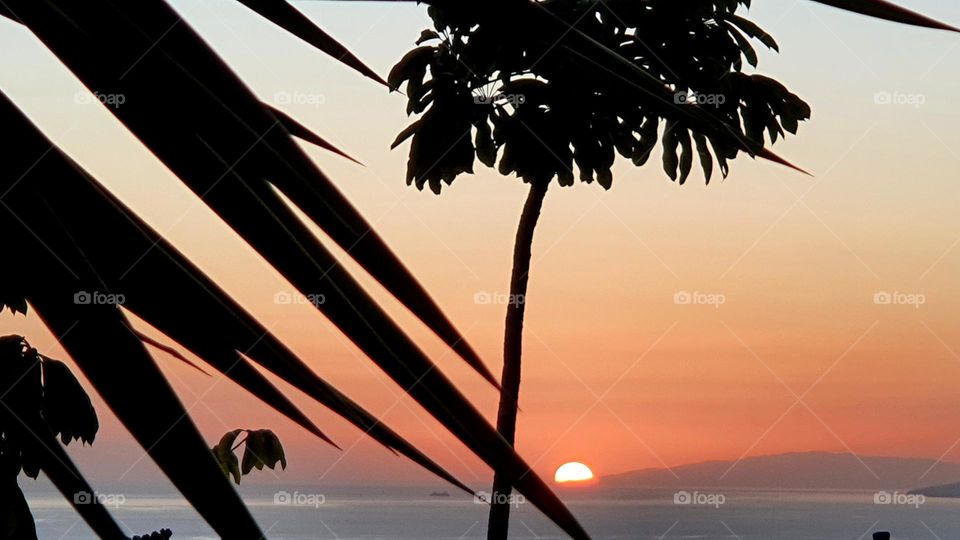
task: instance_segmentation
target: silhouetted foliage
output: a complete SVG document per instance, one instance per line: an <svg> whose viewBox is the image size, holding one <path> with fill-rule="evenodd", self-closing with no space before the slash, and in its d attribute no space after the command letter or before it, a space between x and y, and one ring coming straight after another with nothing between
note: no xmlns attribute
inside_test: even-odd
<svg viewBox="0 0 960 540"><path fill-rule="evenodd" d="M31 539L36 537L34 521L17 480L20 471L30 478L37 478L42 467L44 451L44 438L56 444L54 437L59 436L64 445L78 439L85 444L92 444L99 427L96 414L89 397L68 367L61 362L42 356L22 336L0 336L0 441L0 524L1 538Z"/></svg>
<svg viewBox="0 0 960 540"><path fill-rule="evenodd" d="M41 356L44 383L43 402L43 415L52 432L59 435L64 445L74 440L81 440L87 444L92 444L99 426L94 408L89 397L68 367L62 362Z"/></svg>
<svg viewBox="0 0 960 540"><path fill-rule="evenodd" d="M41 468L36 433L47 433L54 437L59 436L64 446L75 440L92 445L99 427L96 412L88 395L66 364L42 355L21 336L0 337L0 415L0 532L0 537L21 540L37 538L33 516L16 480L20 471L32 478L37 478ZM273 467L279 462L284 469L287 462L280 441L271 430L236 430L227 434L213 450L222 467L222 457L228 454L237 462L230 446L241 432L246 434L242 472L246 475L253 468ZM167 540L173 535L169 529L163 529L146 535L133 536L132 540ZM236 479L239 484L240 469L236 468ZM225 452L219 449L226 444Z"/></svg>
<svg viewBox="0 0 960 540"><path fill-rule="evenodd" d="M26 315L28 309L26 299L23 297L12 292L7 284L6 286L0 288L0 313L7 307L13 314L20 313Z"/></svg>
<svg viewBox="0 0 960 540"><path fill-rule="evenodd" d="M242 476L249 474L253 469L262 470L264 466L273 470L278 462L283 470L287 464L284 450L278 437L271 430L265 429L254 430L242 429L236 429L224 434L217 445L211 449L215 458L226 476L233 479L236 484L240 484ZM240 445L244 446L242 461L238 459L235 451ZM246 434L242 440L236 441L241 434Z"/></svg>
<svg viewBox="0 0 960 540"><path fill-rule="evenodd" d="M756 67L759 59L750 39L777 51L777 43L768 33L735 12L750 1L613 0L609 1L555 0L525 3L507 16L495 9L478 9L470 3L441 3L428 9L436 30L424 30L416 47L395 66L387 80L394 90L405 84L409 113L420 117L397 137L393 147L412 137L406 181L439 193L443 182L450 184L459 174L473 172L476 160L505 174L514 174L528 182L557 179L561 186L573 185L577 168L580 181L612 187L612 166L618 153L638 166L645 165L659 140L663 153L663 167L670 178L685 183L696 153L708 183L716 162L725 177L729 161L745 150L753 154L767 142L772 144L810 117L810 106L772 78L744 72L744 62ZM619 58L612 63L585 55L585 50L599 50L598 45ZM711 129L721 121L726 131Z"/></svg>
<svg viewBox="0 0 960 540"><path fill-rule="evenodd" d="M64 445L78 439L85 444L92 444L99 428L97 416L89 397L69 368L61 362L41 355L21 336L0 336L0 401L7 409L0 414L0 428L2 432L2 445L0 449L0 457L6 464L18 470L21 465L27 475L35 478L40 469L24 449L30 446L23 441L23 429L43 430L59 437Z"/></svg>
<svg viewBox="0 0 960 540"><path fill-rule="evenodd" d="M562 502L366 291L276 192L280 191L474 369L494 385L498 383L471 346L355 208L292 140L293 135L339 151L285 114L261 101L166 1L104 2L97 0L7 0L0 4L0 15L24 25L93 95L123 97L123 105L106 108L189 188L304 295L322 294L328 301L314 304L360 349L472 451L574 539L590 538ZM126 428L211 527L223 537L260 539L264 535L220 470L187 412L127 319L117 305L81 305L70 299L81 290L126 294L130 311L323 441L331 442L288 398L251 365L256 362L385 445L466 492L470 489L367 411L314 374L307 365L202 272L53 143L1 92L0 121L10 136L0 148L1 229L8 243L0 270L0 308L25 313L29 302ZM492 166L502 148L501 169L533 180L561 175L563 184L573 183L566 166L576 161L584 178L610 185L611 147L638 159L658 136L660 119L668 119L714 143L718 159L731 157L731 147L774 160L762 147L700 107L672 107L668 85L609 49L629 44L628 31L590 35L569 28L570 18L583 15L592 31L613 26L584 1L552 14L558 2L430 0L448 6L432 12L443 35L426 32L423 38L447 40L449 51L422 52L437 83L421 78L411 112L425 113L431 102L453 116L418 125L415 157L440 158L411 164L412 180L436 188L470 169L475 155ZM37 450L39 466L101 539L127 539L120 526L99 503L77 505L75 495L93 490L48 428L22 437ZM239 0L260 15L375 81L381 78L284 0ZM876 16L928 26L930 22L879 0L817 0ZM547 138L556 162L534 163L533 139L523 129L561 127ZM473 102L475 92L485 96L509 86L532 101L502 106ZM3 524L25 504L18 490L0 491ZM489 91L465 85L452 60L476 67ZM59 433L65 441L86 435L70 414L61 414ZM660 97L638 111L624 106L638 90ZM762 90L772 111L786 100L778 88ZM685 150L691 145L669 128L668 146ZM689 172L690 151L675 158L681 178ZM43 368L22 364L27 380L44 379ZM503 74L489 70L485 56L511 68ZM437 141L458 143L449 154L432 148ZM411 68L393 80L416 80L418 61ZM642 2L612 0L613 12ZM539 52L554 78L540 77ZM672 14L671 2L643 2ZM752 121L755 126L771 127L767 113ZM105 342L118 362L104 362ZM778 117L779 126L788 130L794 121ZM462 129L465 140L443 138ZM586 80L596 84L599 93L586 92ZM574 82L571 88L555 89L564 79ZM427 98L430 86L438 86L436 98ZM568 33L572 43L553 44ZM488 107L476 115L474 104Z"/></svg>
<svg viewBox="0 0 960 540"><path fill-rule="evenodd" d="M138 536L133 536L130 540L168 540L172 537L172 533L170 529L162 529L160 530L146 535Z"/></svg>

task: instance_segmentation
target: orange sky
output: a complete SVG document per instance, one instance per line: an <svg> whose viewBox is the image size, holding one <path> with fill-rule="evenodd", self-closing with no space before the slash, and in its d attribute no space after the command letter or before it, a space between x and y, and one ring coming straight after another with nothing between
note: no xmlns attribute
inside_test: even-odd
<svg viewBox="0 0 960 540"><path fill-rule="evenodd" d="M599 474L703 460L812 449L960 460L960 333L960 290L955 277L960 260L957 105L960 88L957 37L858 19L821 8L761 1L752 15L781 40L782 57L764 56L762 66L811 102L815 118L777 151L816 174L812 179L766 163L736 160L731 178L704 188L698 175L682 189L668 181L655 163L642 169L618 166L612 192L586 185L550 191L536 238L529 296L519 448L547 476L564 461L584 461ZM459 180L440 197L406 188L403 182L405 150L388 151L393 135L406 124L403 97L389 95L231 5L215 14L201 2L174 2L263 98L295 91L318 99L284 108L367 163L365 169L307 148L408 264L497 373L504 306L476 304L475 294L507 291L513 234L525 193L520 181L485 170ZM22 30L0 21L0 45L23 53L0 61L0 85L48 134L228 289L315 368L469 483L482 489L489 473L309 307L274 305L273 294L290 289L105 112L73 101L80 85ZM315 405L299 401L347 451L325 447L219 378L205 378L165 357L158 358L210 442L234 427L274 427L289 450L291 478L306 482L430 482L431 478L360 437L360 433ZM418 7L299 5L384 73L426 26ZM103 427L95 448L72 451L92 477L113 481L154 478L155 470L98 400ZM482 410L494 415L497 396L367 278L364 282ZM1 333L23 333L46 354L64 355L35 319L2 315ZM924 94L923 107L875 105L876 92ZM723 306L677 305L673 295L684 291L724 296ZM924 305L877 305L873 297L881 291L924 295ZM919 1L907 3L948 20L960 21L960 9Z"/></svg>

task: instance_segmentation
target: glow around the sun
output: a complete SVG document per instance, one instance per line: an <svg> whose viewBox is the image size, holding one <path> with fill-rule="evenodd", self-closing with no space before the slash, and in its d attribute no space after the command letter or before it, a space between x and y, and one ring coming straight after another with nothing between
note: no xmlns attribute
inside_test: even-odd
<svg viewBox="0 0 960 540"><path fill-rule="evenodd" d="M565 483L586 482L594 480L594 475L591 469L584 464L579 462L570 462L562 465L556 470L555 479L556 483Z"/></svg>

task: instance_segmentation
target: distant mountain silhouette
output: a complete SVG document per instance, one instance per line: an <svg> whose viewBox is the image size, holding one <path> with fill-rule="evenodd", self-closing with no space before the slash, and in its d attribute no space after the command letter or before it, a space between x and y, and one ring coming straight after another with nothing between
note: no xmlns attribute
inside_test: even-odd
<svg viewBox="0 0 960 540"><path fill-rule="evenodd" d="M960 498L960 482L945 484L935 485L920 488L912 490L908 493L913 494L921 494L928 497L947 498Z"/></svg>
<svg viewBox="0 0 960 540"><path fill-rule="evenodd" d="M858 456L848 453L806 452L744 458L740 461L711 461L666 468L637 470L603 477L601 481L603 486L630 488L692 487L703 488L712 487L780 489L881 490L909 490L926 485L949 484L960 497L960 464L941 462L932 459L871 456Z"/></svg>

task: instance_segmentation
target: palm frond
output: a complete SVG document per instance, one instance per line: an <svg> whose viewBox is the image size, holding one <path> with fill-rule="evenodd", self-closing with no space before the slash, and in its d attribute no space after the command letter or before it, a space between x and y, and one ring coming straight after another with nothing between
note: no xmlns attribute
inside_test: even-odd
<svg viewBox="0 0 960 540"><path fill-rule="evenodd" d="M348 49L316 25L285 0L237 0L247 7L294 35L367 77L385 86L386 82L374 71L367 66Z"/></svg>
<svg viewBox="0 0 960 540"><path fill-rule="evenodd" d="M242 501L221 473L206 444L184 408L140 341L127 328L128 323L115 306L91 305L77 305L72 302L70 286L51 287L48 281L40 283L30 298L38 314L53 331L63 336L61 343L127 429L178 489L219 535L224 537L259 539L263 535ZM62 281L66 277L61 270L52 276ZM88 284L94 284L96 279L89 278Z"/></svg>
<svg viewBox="0 0 960 540"><path fill-rule="evenodd" d="M196 277L171 281L168 274L158 275L150 270L157 258L169 248L149 238L138 241L119 222L110 219L108 208L76 187L79 182L64 182L63 174L49 174L47 157L34 165L33 159L50 148L45 140L27 149L16 149L8 160L16 156L20 167L14 170L29 173L5 198L24 219L19 236L40 239L29 246L35 256L59 256L47 265L62 273L56 276L37 274L29 277L33 286L27 289L27 296L49 323L51 304L36 299L37 290L48 281L70 282L69 277L79 271L69 269L91 263L97 268L96 276L62 289L57 297L71 298L75 291L101 287L108 292L127 295L125 306L186 347L204 354L212 351L212 345L201 346L203 321L219 320L208 315L211 303L193 289L182 297L189 311L172 302L174 288L158 289L156 283L183 288ZM332 310L332 317L380 367L484 461L516 482L517 489L576 539L588 536L548 486L534 473L464 397L385 314L369 321L352 307L359 302L375 305L349 276L343 273L338 288L322 289L327 299L325 305L336 301L351 308ZM249 351L250 356L264 362L263 352L279 353L277 343L247 328L245 332L235 329L233 338L222 325L216 334L226 334L233 350ZM364 424L398 451L407 451L410 458L442 475L422 454L409 452L410 446L399 446L392 431L378 428L377 421L350 403L343 409L358 426ZM287 380L302 378L302 369L284 364L267 366L285 371ZM124 404L122 391L118 401L94 382L110 404L119 410ZM315 396L324 388L314 376L305 389ZM88 216L103 218L106 228L100 230ZM105 231L121 242L113 246L104 241ZM36 189L43 204L30 201L31 190ZM8 114L7 125L17 125L18 115ZM126 420L131 431L137 428L136 417ZM124 245L134 245L146 251L124 251ZM136 257L150 258L147 265L136 264ZM343 395L323 396L331 404ZM131 375L121 380L141 380ZM188 312L199 317L195 320L184 314ZM54 305L53 310L71 308ZM172 403L157 405L169 409ZM69 264L63 260L72 253ZM29 129L21 128L19 132L30 133ZM211 516L214 527L218 516ZM40 250L47 245L51 251Z"/></svg>
<svg viewBox="0 0 960 540"><path fill-rule="evenodd" d="M293 136L325 149L341 156L359 165L363 164L318 135L291 116L284 112L272 106L267 105L267 107L281 125Z"/></svg>
<svg viewBox="0 0 960 540"><path fill-rule="evenodd" d="M417 281L357 211L294 143L285 129L192 29L163 0L149 0L133 4L91 0L75 2L14 0L7 5L94 93L124 96L125 105L109 109L189 187L284 275L309 267L309 285L315 284L317 274L334 274L337 263L271 189L275 185L386 288L494 386L497 380ZM316 294L307 287L303 294Z"/></svg>
<svg viewBox="0 0 960 540"><path fill-rule="evenodd" d="M79 305L74 298L77 287L97 287L99 283L96 273L83 263L82 255L61 243L49 244L39 238L50 238L42 222L55 223L55 216L40 205L31 206L12 196L17 211L29 213L30 225L4 216L4 228L14 233L13 248L37 266L17 268L14 278L22 287L38 315L55 334L61 337L61 343L127 429L187 499L221 536L240 538L260 538L259 529L242 502L223 476L185 410L137 337L130 330L116 305ZM120 538L103 523L87 519L101 537Z"/></svg>
<svg viewBox="0 0 960 540"><path fill-rule="evenodd" d="M339 414L391 450L403 454L445 480L472 494L470 489L357 404L318 377L274 336L215 285L212 281L59 150L45 151L53 146L21 113L9 111L8 123L22 134L16 154L23 156L45 155L11 191L11 201L16 205L21 190L29 189L54 212L64 234L69 231L71 241L82 247L84 257L97 268L102 288L124 298L124 306L189 349L236 383L322 439L335 445L238 353L245 355ZM152 345L154 341L131 329L134 334ZM51 237L43 237L49 246L55 240ZM24 157L20 165L24 167L31 158ZM90 214L99 216L95 223L89 220Z"/></svg>
<svg viewBox="0 0 960 540"><path fill-rule="evenodd" d="M909 25L959 32L958 28L902 7L884 0L811 0L813 1L845 10L873 17Z"/></svg>

